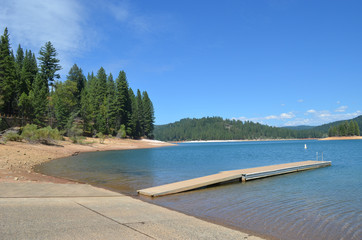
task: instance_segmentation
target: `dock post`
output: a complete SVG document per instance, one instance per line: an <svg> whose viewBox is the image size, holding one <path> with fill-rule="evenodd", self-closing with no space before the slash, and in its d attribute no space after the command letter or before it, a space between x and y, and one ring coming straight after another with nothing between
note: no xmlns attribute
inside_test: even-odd
<svg viewBox="0 0 362 240"><path fill-rule="evenodd" d="M245 174L242 174L241 177L242 182L246 182L246 179Z"/></svg>

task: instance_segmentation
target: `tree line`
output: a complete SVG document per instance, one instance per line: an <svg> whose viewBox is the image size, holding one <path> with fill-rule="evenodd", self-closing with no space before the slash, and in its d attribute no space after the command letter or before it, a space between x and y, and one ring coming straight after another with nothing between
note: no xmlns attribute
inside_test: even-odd
<svg viewBox="0 0 362 240"><path fill-rule="evenodd" d="M28 121L42 127L49 125L63 131L67 135L80 135L93 136L98 133L116 135L120 137L127 137L136 138L145 137L152 138L154 126L154 110L152 102L146 91L141 92L138 88L135 93L129 86L125 71L121 70L115 80L110 72L108 75L102 66L96 73L89 73L86 78L81 68L74 64L70 70L64 82L57 80L61 77L57 72L62 69L55 49L51 42L47 42L40 50L37 58L31 50L23 50L19 43L15 56L11 48L8 31L6 27L1 37L0 44L0 109L1 113L17 115L22 117Z"/></svg>
<svg viewBox="0 0 362 240"><path fill-rule="evenodd" d="M204 140L231 140L250 139L248 140L257 139L279 139L302 138L318 138L323 137L326 133L312 130L294 130L283 128L273 127L249 121L245 121L224 119L220 117L205 117L207 118L195 119L183 119L174 123L164 125L156 126L155 127L154 135L156 139L166 141Z"/></svg>
<svg viewBox="0 0 362 240"><path fill-rule="evenodd" d="M360 130L357 121L353 120L349 121L344 121L344 122L340 124L335 126L331 126L328 131L328 135L329 137L340 136L360 136Z"/></svg>

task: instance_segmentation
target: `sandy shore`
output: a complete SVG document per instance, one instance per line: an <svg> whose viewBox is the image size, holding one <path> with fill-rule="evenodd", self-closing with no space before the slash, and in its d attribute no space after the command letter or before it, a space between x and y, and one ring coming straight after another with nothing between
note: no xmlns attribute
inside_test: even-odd
<svg viewBox="0 0 362 240"><path fill-rule="evenodd" d="M74 144L67 140L65 141L58 141L56 145L51 146L40 144L31 144L23 142L7 142L5 145L0 143L0 182L31 181L63 183L70 183L70 181L40 174L33 171L33 167L38 164L59 158L68 157L83 152L105 151L112 150L140 149L145 148L151 148L167 146L172 146L172 144L159 141L147 140L114 139L106 139L104 143L100 144L98 139L87 138L85 141L89 144Z"/></svg>
<svg viewBox="0 0 362 240"><path fill-rule="evenodd" d="M362 136L347 136L345 137L330 137L319 139L320 140L358 140L362 139Z"/></svg>

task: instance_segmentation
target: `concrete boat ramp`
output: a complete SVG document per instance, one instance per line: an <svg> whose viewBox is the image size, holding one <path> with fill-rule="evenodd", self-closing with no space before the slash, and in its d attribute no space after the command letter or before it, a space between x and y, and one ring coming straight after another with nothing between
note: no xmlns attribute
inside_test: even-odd
<svg viewBox="0 0 362 240"><path fill-rule="evenodd" d="M267 177L283 174L317 168L322 167L330 166L332 162L328 161L303 161L301 162L294 162L290 163L267 166L252 168L228 171L224 171L219 173L206 176L183 181L168 184L139 190L137 192L142 195L154 197L162 196L191 190L211 185L225 182L234 180L247 181L249 180Z"/></svg>

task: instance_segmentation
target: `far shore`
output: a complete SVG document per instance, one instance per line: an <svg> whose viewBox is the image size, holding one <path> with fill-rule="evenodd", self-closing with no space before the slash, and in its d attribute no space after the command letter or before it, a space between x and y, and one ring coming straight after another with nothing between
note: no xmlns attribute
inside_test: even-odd
<svg viewBox="0 0 362 240"><path fill-rule="evenodd" d="M307 140L320 140L317 138L302 138L300 139L256 139L232 140L199 140L181 141L172 141L169 143L221 143L226 142L224 143L231 142L249 142L268 141L288 141Z"/></svg>
<svg viewBox="0 0 362 240"><path fill-rule="evenodd" d="M304 138L294 139L296 138L288 139L255 139L235 140L198 140L180 141L170 141L170 143L214 143L241 142L249 142L268 141L289 141L308 140L357 140L362 139L362 136L346 136L342 137L337 137L317 138Z"/></svg>
<svg viewBox="0 0 362 240"><path fill-rule="evenodd" d="M72 181L36 173L33 168L39 164L50 161L55 159L69 157L80 153L87 152L134 149L151 148L170 146L174 144L154 140L142 139L143 140L120 139L115 138L107 139L101 144L97 138L88 138L83 141L88 144L75 144L68 140L63 141L59 141L54 145L33 144L24 142L8 142L5 144L0 144L0 182L14 182L21 181L26 182L31 181L42 182L65 183L72 183Z"/></svg>
<svg viewBox="0 0 362 240"><path fill-rule="evenodd" d="M332 137L322 138L318 140L361 140L362 138L362 136L345 136L341 137Z"/></svg>

